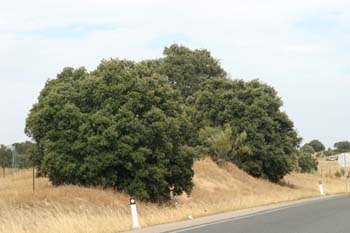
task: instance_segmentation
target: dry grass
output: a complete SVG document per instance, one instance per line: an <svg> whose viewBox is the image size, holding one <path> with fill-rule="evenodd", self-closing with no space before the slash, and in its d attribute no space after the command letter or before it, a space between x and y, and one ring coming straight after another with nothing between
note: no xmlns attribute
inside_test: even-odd
<svg viewBox="0 0 350 233"><path fill-rule="evenodd" d="M341 170L341 168L337 161L326 161L326 159L324 158L320 158L319 161L319 174L324 177L335 177L335 174L336 172Z"/></svg>
<svg viewBox="0 0 350 233"><path fill-rule="evenodd" d="M85 188L74 186L54 187L44 178L36 179L36 192L32 192L31 170L17 172L4 178L0 178L0 233L45 233L49 232L56 233L107 233L130 229L131 225L131 220L129 208L129 197L125 194L117 193L110 190L103 190L95 188ZM194 181L196 186L191 197L182 196L176 198L166 206L159 206L154 204L138 203L138 209L141 225L145 226L183 219L191 215L195 217L214 213L297 199L319 195L318 182L321 176L306 174L292 174L287 176L281 185L273 184L265 180L252 178L231 164L224 164L220 167L208 159L196 162L194 167L195 173ZM323 176L325 193L331 194L343 192L344 185L342 180ZM332 163L320 163L320 166L332 165Z"/></svg>

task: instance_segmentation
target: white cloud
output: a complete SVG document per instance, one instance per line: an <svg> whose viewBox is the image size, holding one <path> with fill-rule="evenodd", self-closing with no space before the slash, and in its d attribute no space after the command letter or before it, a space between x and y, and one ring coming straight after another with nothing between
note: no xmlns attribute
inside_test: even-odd
<svg viewBox="0 0 350 233"><path fill-rule="evenodd" d="M344 127L343 117L350 115L349 111L340 111L340 106L345 105L350 95L344 89L348 83L350 71L348 67L349 53L349 2L344 0L308 0L262 1L256 0L238 1L167 1L163 0L139 1L92 0L54 1L41 0L29 1L14 0L2 3L0 10L0 78L1 94L0 107L8 109L0 117L0 143L8 143L24 139L23 130L25 116L48 77L53 77L65 66L86 66L92 70L102 58L116 57L140 60L146 58L153 58L161 56L163 47L173 42L183 43L194 48L206 48L212 52L214 56L220 59L225 69L234 77L251 79L258 78L276 87L285 103L284 109L290 114L302 136L308 139L319 138L330 144L336 140L347 139L347 132L350 128ZM80 37L72 36L68 29L74 25L81 25L85 27L109 25L107 29L97 27ZM324 20L331 20L334 24L331 32L324 24ZM60 37L44 32L61 29ZM338 89L344 90L340 95ZM305 22L306 27L300 27ZM328 125L326 129L321 125Z"/></svg>

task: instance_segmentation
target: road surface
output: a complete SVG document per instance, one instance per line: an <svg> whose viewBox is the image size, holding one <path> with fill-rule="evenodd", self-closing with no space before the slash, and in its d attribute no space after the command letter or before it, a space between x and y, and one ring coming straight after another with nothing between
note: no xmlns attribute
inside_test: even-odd
<svg viewBox="0 0 350 233"><path fill-rule="evenodd" d="M180 233L205 233L209 232L222 233L350 233L350 196L339 196L332 198L324 199L296 205L269 210L245 216L222 220L217 222L206 223L199 225L181 229L169 231L167 232Z"/></svg>

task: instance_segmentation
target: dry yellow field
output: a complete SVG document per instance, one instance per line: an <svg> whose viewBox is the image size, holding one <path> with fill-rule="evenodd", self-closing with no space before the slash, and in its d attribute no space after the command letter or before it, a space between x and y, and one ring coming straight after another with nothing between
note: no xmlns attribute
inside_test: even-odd
<svg viewBox="0 0 350 233"><path fill-rule="evenodd" d="M85 188L74 186L53 187L46 178L36 179L36 191L32 193L32 174L30 170L14 172L9 172L5 178L0 177L0 233L7 233L110 233L130 229L131 225L131 219L128 195L108 190L103 190L96 188ZM344 191L344 180L331 176L323 175L300 174L294 173L286 176L283 183L279 185L271 183L265 180L251 177L231 164L217 165L209 159L205 159L196 162L194 167L195 173L194 181L195 187L191 197L182 196L176 198L170 203L165 206L138 202L137 206L141 225L145 226L178 220L185 219L190 215L194 217L215 213L273 203L299 199L319 195L318 180L323 179L325 192L329 194L340 193ZM328 170L328 166L335 170L336 162L320 161L320 168Z"/></svg>
<svg viewBox="0 0 350 233"><path fill-rule="evenodd" d="M318 171L319 169L318 173L324 177L335 177L335 174L336 172L341 170L341 168L337 161L326 161L325 158L320 158L319 161L319 167Z"/></svg>

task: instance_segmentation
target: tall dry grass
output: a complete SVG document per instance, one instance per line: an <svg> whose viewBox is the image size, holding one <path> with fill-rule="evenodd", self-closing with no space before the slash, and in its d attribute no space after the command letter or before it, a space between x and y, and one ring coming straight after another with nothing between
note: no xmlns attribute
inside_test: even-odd
<svg viewBox="0 0 350 233"><path fill-rule="evenodd" d="M326 161L326 159L324 158L320 158L319 161L318 170L319 174L323 177L336 177L335 174L338 170L338 173L341 169L341 167L338 162L339 161Z"/></svg>
<svg viewBox="0 0 350 233"><path fill-rule="evenodd" d="M108 190L70 186L53 187L46 178L36 179L36 191L32 193L32 174L30 170L16 172L1 179L0 173L0 233L45 233L49 232L56 233L107 233L130 229L131 225L131 220L128 195ZM220 212L297 199L319 195L318 186L318 180L323 179L325 192L329 194L344 192L344 185L342 180L337 178L306 174L298 174L294 173L285 177L284 182L279 185L264 180L251 177L230 163L219 166L209 159L196 162L194 166L195 174L194 178L195 186L191 197L182 196L176 198L170 203L164 206L153 204L138 202L137 206L141 225L145 226L178 220L185 219L190 215L194 217Z"/></svg>

